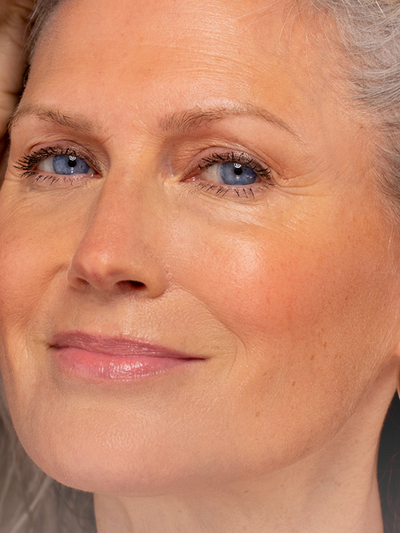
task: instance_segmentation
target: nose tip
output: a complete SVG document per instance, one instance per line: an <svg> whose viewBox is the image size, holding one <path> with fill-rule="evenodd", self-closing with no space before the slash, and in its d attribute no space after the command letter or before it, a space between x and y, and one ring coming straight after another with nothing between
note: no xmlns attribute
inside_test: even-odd
<svg viewBox="0 0 400 533"><path fill-rule="evenodd" d="M129 293L154 298L164 293L168 286L169 277L164 259L168 256L166 240L166 229L168 225L168 206L163 203L164 196L160 196L152 181L153 188L145 178L147 173L138 173L133 176L125 171L126 166L111 169L104 181L98 195L80 220L78 228L73 227L70 232L76 231L73 252L68 271L69 286L101 293Z"/></svg>
<svg viewBox="0 0 400 533"><path fill-rule="evenodd" d="M68 270L68 282L73 288L86 290L90 289L99 293L132 293L136 295L145 295L153 298L162 294L166 288L166 280L161 263L151 254L142 249L138 251L138 245L130 248L126 242L124 246L116 247L114 242L111 247L112 253L104 248L107 244L107 239L103 237L101 243L93 241L93 235L86 234L75 253ZM103 253L99 251L100 245L103 249Z"/></svg>
<svg viewBox="0 0 400 533"><path fill-rule="evenodd" d="M68 282L72 288L90 290L100 293L131 293L154 298L162 294L167 288L169 278L163 258L167 253L165 241L165 219L155 205L153 197L148 201L136 194L130 194L129 187L119 184L110 180L103 188L101 193L83 225L76 229L78 236L74 235L75 241L68 271Z"/></svg>

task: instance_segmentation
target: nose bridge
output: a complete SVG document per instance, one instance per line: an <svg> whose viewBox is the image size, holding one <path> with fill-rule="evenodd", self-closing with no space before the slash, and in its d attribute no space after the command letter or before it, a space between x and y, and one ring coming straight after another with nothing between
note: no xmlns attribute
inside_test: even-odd
<svg viewBox="0 0 400 533"><path fill-rule="evenodd" d="M70 283L74 286L89 285L99 291L110 291L127 287L139 289L155 297L166 290L167 277L163 263L160 234L160 218L156 206L156 192L149 182L147 187L128 176L121 173L118 177L111 174L107 177L87 223L84 233L73 255L68 274ZM153 189L153 193L148 189Z"/></svg>

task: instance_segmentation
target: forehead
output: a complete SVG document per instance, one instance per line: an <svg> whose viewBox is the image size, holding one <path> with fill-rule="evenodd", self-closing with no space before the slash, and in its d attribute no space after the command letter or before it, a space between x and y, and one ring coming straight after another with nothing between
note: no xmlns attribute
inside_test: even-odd
<svg viewBox="0 0 400 533"><path fill-rule="evenodd" d="M315 108L315 115L322 99L326 99L327 78L332 77L334 60L331 46L316 46L316 38L322 22L309 12L300 11L297 3L271 0L212 0L162 0L72 0L63 3L51 25L46 28L34 59L30 81L25 98L29 98L34 88L34 99L41 99L42 94L48 104L58 104L62 93L63 102L73 101L77 106L81 103L103 111L118 107L127 111L138 112L149 120L164 108L172 112L179 107L201 106L203 101L218 100L238 101L263 106L267 100L272 113L279 112L283 119L297 120L297 107Z"/></svg>

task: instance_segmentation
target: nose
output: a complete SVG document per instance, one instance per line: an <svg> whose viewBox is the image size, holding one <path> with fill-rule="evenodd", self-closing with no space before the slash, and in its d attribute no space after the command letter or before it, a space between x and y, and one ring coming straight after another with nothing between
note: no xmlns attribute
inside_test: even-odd
<svg viewBox="0 0 400 533"><path fill-rule="evenodd" d="M111 294L124 293L133 293L138 296L157 297L164 293L168 285L168 278L162 255L160 231L163 225L156 211L152 201L141 194L130 193L123 185L106 181L89 215L74 253L68 269L68 283L76 289L90 289L95 292Z"/></svg>

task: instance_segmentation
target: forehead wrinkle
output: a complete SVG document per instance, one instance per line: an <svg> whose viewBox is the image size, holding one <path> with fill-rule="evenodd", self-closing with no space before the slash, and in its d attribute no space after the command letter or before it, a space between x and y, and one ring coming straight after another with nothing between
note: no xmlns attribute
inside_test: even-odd
<svg viewBox="0 0 400 533"><path fill-rule="evenodd" d="M238 116L252 116L263 119L269 123L287 131L297 139L300 140L296 132L280 118L266 110L250 104L239 104L238 105L228 106L224 105L211 108L203 109L197 107L193 109L175 112L164 117L160 120L159 125L161 129L169 132L181 134L188 133L209 123L220 121L226 118Z"/></svg>

